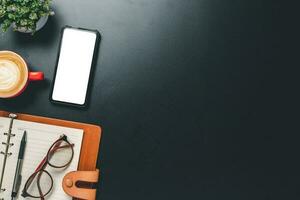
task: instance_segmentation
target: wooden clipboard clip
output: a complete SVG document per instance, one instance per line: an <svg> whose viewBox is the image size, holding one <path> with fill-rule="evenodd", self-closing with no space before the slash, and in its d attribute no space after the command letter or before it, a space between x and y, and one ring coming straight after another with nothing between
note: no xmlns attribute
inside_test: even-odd
<svg viewBox="0 0 300 200"><path fill-rule="evenodd" d="M99 174L99 170L97 169L94 171L76 171L70 172L65 175L63 179L62 186L65 193L75 198L87 200L95 200L96 198L96 189L84 188L80 187L78 183L80 182L89 183L96 183L98 182Z"/></svg>

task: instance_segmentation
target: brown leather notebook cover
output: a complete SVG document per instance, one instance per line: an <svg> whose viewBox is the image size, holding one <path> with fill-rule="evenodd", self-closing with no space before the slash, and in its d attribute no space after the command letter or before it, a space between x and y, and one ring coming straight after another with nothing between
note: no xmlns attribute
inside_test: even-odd
<svg viewBox="0 0 300 200"><path fill-rule="evenodd" d="M50 118L31 115L25 114L16 113L18 117L17 118L17 119L27 121L42 123L51 125L55 125L68 127L72 128L83 129L84 131L83 135L83 139L80 156L78 171L96 171L96 167L97 161L100 145L101 135L102 131L100 126L93 125L84 123L74 122L65 120ZM9 117L7 116L11 113L4 111L0 111L0 116L5 117Z"/></svg>

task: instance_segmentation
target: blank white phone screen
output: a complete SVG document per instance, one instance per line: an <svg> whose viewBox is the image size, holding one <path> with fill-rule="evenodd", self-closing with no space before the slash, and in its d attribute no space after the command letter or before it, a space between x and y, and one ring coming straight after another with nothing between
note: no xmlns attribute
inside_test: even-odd
<svg viewBox="0 0 300 200"><path fill-rule="evenodd" d="M83 105L85 102L88 87L88 83L93 59L93 55L97 36L95 32L78 29L68 28L64 28L63 34L61 43L60 52L54 84L52 95L52 99L56 101L66 102L76 104Z"/></svg>

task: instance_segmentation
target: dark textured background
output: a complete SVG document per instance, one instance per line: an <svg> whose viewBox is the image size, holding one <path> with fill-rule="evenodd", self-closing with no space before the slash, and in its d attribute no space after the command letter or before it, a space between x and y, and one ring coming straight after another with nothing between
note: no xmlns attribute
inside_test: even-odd
<svg viewBox="0 0 300 200"><path fill-rule="evenodd" d="M107 200L130 199L135 200L169 199L242 200L300 199L299 128L298 99L299 35L299 22L298 5L292 5L285 2L280 5L276 1L250 0L113 0L56 0L54 3L55 17L51 18L46 27L32 37L24 34L8 32L0 36L0 49L8 49L18 52L28 60L32 70L44 70L47 80L42 83L32 83L24 94L16 99L0 101L0 109L99 124L103 127L104 131L99 162L102 172L98 198ZM97 29L101 32L102 38L89 109L84 110L53 105L48 100L59 40L59 31L63 25L69 25Z"/></svg>

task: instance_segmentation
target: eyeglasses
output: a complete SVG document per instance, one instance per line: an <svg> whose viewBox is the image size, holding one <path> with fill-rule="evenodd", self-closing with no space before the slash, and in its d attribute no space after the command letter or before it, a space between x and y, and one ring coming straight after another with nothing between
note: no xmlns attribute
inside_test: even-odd
<svg viewBox="0 0 300 200"><path fill-rule="evenodd" d="M52 144L47 153L47 154L38 166L34 172L27 180L24 186L22 193L23 197L39 198L42 200L50 193L53 187L53 179L50 173L45 169L48 165L52 167L57 169L61 169L67 167L72 161L74 154L73 148L74 144L71 144L68 140L66 135L62 135L62 136Z"/></svg>

